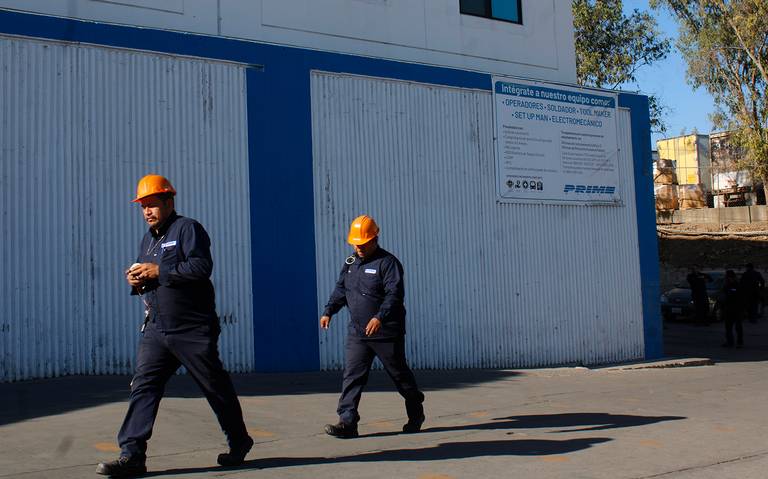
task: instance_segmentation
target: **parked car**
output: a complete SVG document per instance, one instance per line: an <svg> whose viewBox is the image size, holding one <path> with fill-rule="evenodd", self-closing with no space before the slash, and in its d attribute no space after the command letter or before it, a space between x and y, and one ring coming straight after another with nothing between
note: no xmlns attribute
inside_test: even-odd
<svg viewBox="0 0 768 479"><path fill-rule="evenodd" d="M695 311L690 286L686 283L676 284L675 287L663 293L660 299L662 315L665 320L686 319L695 315ZM725 275L725 271L702 271L707 277L706 287L709 299L710 319L716 321L719 319L721 291Z"/></svg>

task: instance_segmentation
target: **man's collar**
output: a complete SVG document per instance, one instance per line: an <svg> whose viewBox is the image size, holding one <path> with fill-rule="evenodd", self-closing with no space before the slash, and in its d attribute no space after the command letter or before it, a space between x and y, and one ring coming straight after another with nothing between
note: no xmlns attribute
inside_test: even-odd
<svg viewBox="0 0 768 479"><path fill-rule="evenodd" d="M361 258L361 264L364 264L374 260L378 258L382 255L383 251L383 249L379 246L377 246L376 250L371 254L365 258Z"/></svg>
<svg viewBox="0 0 768 479"><path fill-rule="evenodd" d="M158 229L156 233L153 229L154 228L150 228L150 232L153 236L158 237L164 235L167 231L170 226L178 217L178 216L174 209L169 216Z"/></svg>

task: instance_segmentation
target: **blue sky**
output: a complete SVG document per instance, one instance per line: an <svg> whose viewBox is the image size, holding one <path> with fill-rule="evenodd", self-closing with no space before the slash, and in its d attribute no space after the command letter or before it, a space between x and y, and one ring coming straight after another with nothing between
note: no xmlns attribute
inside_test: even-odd
<svg viewBox="0 0 768 479"><path fill-rule="evenodd" d="M686 81L686 64L675 47L666 59L649 67L643 67L637 74L637 84L622 85L623 90L639 90L642 94L655 94L668 109L665 119L668 127L666 137L672 137L691 132L695 130L702 134L711 133L713 128L708 115L715 109L712 97L702 89L694 90ZM678 26L665 10L655 11L649 8L647 0L623 0L624 12L629 14L634 9L649 11L656 18L660 29L666 36L674 41L677 36ZM655 132L652 136L654 148L656 140L663 137Z"/></svg>

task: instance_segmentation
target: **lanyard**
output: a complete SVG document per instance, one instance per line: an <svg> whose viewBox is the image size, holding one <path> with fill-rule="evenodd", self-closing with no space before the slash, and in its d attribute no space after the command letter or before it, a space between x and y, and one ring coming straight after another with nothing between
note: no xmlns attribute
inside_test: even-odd
<svg viewBox="0 0 768 479"><path fill-rule="evenodd" d="M154 250L158 247L163 240L167 234L163 234L156 242L151 239L150 240L150 244L146 252L146 256L150 256Z"/></svg>

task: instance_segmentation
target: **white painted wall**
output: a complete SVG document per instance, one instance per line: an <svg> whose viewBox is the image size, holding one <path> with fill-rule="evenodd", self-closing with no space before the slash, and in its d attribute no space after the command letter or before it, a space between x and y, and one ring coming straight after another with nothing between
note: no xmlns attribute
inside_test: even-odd
<svg viewBox="0 0 768 479"><path fill-rule="evenodd" d="M619 187L625 197L622 207L498 203L494 153L493 98L490 92L318 72L312 74L313 162L314 173L317 288L318 306L325 305L344 260L351 251L345 240L348 222L361 213L371 214L381 227L380 243L402 260L405 271L408 358L414 368L507 368L611 363L642 358L644 351L642 298L629 111L618 110ZM339 369L343 363L343 343L349 315L345 307L328 330L319 332L320 364L323 369Z"/></svg>
<svg viewBox="0 0 768 479"><path fill-rule="evenodd" d="M59 0L0 0L0 7L66 17L238 38L338 52L363 55L554 81L575 83L576 74L571 6L570 0L522 0L523 25L459 14L459 0Z"/></svg>
<svg viewBox="0 0 768 479"><path fill-rule="evenodd" d="M217 308L223 329L219 347L222 359L230 372L254 370L249 204L241 199L249 197L245 68L236 65L120 50L0 36L0 219L0 262L10 274L0 275L0 290L4 291L0 320L0 382L75 374L131 374L144 310L138 297L130 296L122 272L136 257L140 240L146 229L139 209L131 203L137 179L150 172L168 175L178 192L176 204L180 214L200 220L211 236Z"/></svg>

